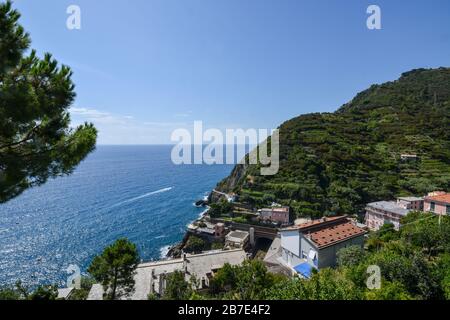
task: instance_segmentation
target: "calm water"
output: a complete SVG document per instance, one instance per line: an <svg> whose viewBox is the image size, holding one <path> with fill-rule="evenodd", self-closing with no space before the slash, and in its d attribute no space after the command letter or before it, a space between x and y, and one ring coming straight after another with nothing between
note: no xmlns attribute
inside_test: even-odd
<svg viewBox="0 0 450 320"><path fill-rule="evenodd" d="M20 279L26 284L47 283L56 283L63 284L67 276L66 270L69 265L76 264L84 271L93 257L105 247L119 237L126 237L138 245L142 260L158 259L169 245L173 244L182 238L186 225L200 215L203 209L194 207L193 201L200 199L222 179L230 173L232 166L226 165L203 165L179 166L173 165L170 159L171 146L99 146L77 169L72 176L55 179L40 187L29 190L17 198L0 206L0 285L11 284Z"/></svg>

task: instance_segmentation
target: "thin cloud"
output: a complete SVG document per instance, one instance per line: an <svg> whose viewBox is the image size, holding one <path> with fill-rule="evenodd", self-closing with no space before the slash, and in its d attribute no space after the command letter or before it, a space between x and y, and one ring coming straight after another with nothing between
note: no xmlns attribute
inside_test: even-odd
<svg viewBox="0 0 450 320"><path fill-rule="evenodd" d="M152 144L171 143L170 138L173 130L186 126L186 123L178 122L139 121L132 115L125 115L115 114L105 111L92 108L73 107L69 109L72 119L72 126L74 127L85 122L92 122L97 129L99 134L98 139L98 144Z"/></svg>

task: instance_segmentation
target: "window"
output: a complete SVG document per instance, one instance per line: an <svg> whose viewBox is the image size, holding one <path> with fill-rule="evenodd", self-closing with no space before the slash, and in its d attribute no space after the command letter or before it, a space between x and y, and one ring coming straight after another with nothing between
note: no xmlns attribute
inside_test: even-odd
<svg viewBox="0 0 450 320"><path fill-rule="evenodd" d="M433 202L431 202L430 207L430 211L435 212L435 203Z"/></svg>
<svg viewBox="0 0 450 320"><path fill-rule="evenodd" d="M446 212L449 216L450 214L450 205L447 205L446 208Z"/></svg>
<svg viewBox="0 0 450 320"><path fill-rule="evenodd" d="M302 251L302 259L308 260L307 259L307 255L305 251Z"/></svg>
<svg viewBox="0 0 450 320"><path fill-rule="evenodd" d="M316 256L315 259L313 261L315 267L317 268L318 266L318 260Z"/></svg>
<svg viewBox="0 0 450 320"><path fill-rule="evenodd" d="M313 263L316 268L318 267L318 263L317 252L316 252L312 250L311 250L309 254L309 258L311 259Z"/></svg>

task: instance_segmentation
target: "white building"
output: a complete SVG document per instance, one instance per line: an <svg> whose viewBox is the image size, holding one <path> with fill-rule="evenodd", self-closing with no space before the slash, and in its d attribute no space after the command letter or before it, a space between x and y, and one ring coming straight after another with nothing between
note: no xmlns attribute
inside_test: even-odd
<svg viewBox="0 0 450 320"><path fill-rule="evenodd" d="M193 255L188 254L179 259L166 260L140 264L136 270L135 281L135 292L129 297L123 297L123 299L138 300L147 300L150 294L163 295L165 289L167 276L176 271L184 272L186 282L190 280L193 275L199 282L197 289L207 288L209 285L209 281L216 271L221 268L227 263L231 265L240 265L247 257L246 251L239 249L234 250L216 250ZM89 293L88 300L102 300L103 294L103 288L100 284L95 284Z"/></svg>
<svg viewBox="0 0 450 320"><path fill-rule="evenodd" d="M309 277L311 273L312 269L319 269L329 267L334 267L336 264L336 254L340 249L348 246L357 245L362 247L364 243L365 230L359 227L345 216L340 217L324 218L296 226L284 229L280 231L281 237L281 256L279 260L282 264L292 269L292 272L298 274L303 277Z"/></svg>

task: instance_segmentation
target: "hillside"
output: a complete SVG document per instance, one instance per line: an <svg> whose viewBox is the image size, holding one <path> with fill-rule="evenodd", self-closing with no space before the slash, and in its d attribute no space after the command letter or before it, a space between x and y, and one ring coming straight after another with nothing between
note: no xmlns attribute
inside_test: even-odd
<svg viewBox="0 0 450 320"><path fill-rule="evenodd" d="M280 172L274 176L260 176L258 166L237 165L229 177L219 183L217 189L239 194L241 201L250 203L258 207L269 204L274 201L291 206L298 216L319 216L336 213L351 214L361 212L365 203L382 199L390 199L400 195L420 195L436 189L450 190L450 68L414 70L403 74L397 81L372 86L333 113L322 113L306 114L290 120L280 126ZM406 161L401 159L401 154L418 154L418 161Z"/></svg>

